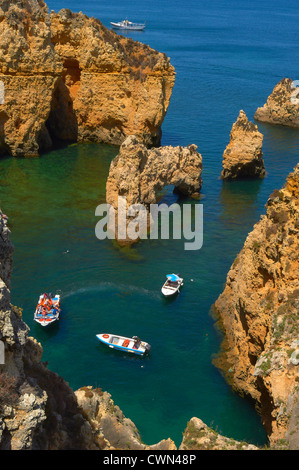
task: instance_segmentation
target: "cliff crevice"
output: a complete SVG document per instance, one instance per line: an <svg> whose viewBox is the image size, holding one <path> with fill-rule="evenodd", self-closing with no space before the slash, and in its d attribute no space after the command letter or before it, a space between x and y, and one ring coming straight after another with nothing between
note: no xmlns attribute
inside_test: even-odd
<svg viewBox="0 0 299 470"><path fill-rule="evenodd" d="M61 142L103 142L120 145L128 135L138 134L147 146L158 145L161 138L161 126L166 114L175 78L175 71L166 55L136 41L119 35L103 26L99 20L66 9L49 14L46 4L42 1L24 0L2 3L0 9L0 80L4 83L5 95L4 104L0 105L0 110L5 119L1 119L0 134L0 153L8 153L14 156L35 156Z"/></svg>

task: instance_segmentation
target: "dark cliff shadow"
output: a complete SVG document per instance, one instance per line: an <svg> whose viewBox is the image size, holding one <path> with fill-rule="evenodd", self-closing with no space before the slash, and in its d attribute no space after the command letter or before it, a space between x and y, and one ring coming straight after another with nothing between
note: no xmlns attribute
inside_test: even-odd
<svg viewBox="0 0 299 470"><path fill-rule="evenodd" d="M53 94L49 116L45 124L45 128L51 140L51 148L59 148L69 144L77 142L78 138L78 122L76 114L74 110L73 102L80 87L81 72L78 61L73 59L69 59L64 62L64 70L61 78L58 79ZM46 140L41 138L39 143L41 151L49 150Z"/></svg>

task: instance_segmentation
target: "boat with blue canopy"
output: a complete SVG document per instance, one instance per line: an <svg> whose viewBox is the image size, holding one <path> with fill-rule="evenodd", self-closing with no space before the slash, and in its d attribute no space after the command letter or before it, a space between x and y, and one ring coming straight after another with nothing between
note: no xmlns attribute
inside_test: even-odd
<svg viewBox="0 0 299 470"><path fill-rule="evenodd" d="M175 295L175 294L180 292L180 287L184 286L183 285L183 278L182 278L177 274L172 274L167 274L166 276L166 280L162 287L161 291L164 296L167 297Z"/></svg>

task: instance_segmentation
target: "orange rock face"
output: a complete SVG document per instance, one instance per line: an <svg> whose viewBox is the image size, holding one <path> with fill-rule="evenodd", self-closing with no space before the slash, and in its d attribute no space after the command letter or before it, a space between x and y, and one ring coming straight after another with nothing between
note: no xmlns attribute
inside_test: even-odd
<svg viewBox="0 0 299 470"><path fill-rule="evenodd" d="M290 175L283 189L274 191L267 203L267 214L263 216L246 239L244 246L234 262L227 276L225 289L215 303L215 308L225 333L225 340L223 344L223 353L216 362L226 373L231 384L240 394L253 397L261 411L263 422L273 445L287 435L294 448L299 448L299 428L295 426L290 433L291 418L295 412L295 405L298 395L299 365L299 264L298 260L299 244L299 164Z"/></svg>
<svg viewBox="0 0 299 470"><path fill-rule="evenodd" d="M87 17L81 13L75 14L66 9L57 14L51 13L51 38L57 52L63 63L64 69L62 80L69 95L77 126L77 141L101 141L120 145L127 136L133 134L140 136L146 145L158 144L161 136L161 125L166 113L174 83L174 69L165 55L156 51L145 45L120 36L104 27L97 19Z"/></svg>
<svg viewBox="0 0 299 470"><path fill-rule="evenodd" d="M289 78L284 78L274 87L273 91L269 97L263 107L258 108L254 116L256 120L273 124L277 124L299 128L299 92L298 83L296 89L295 83Z"/></svg>
<svg viewBox="0 0 299 470"><path fill-rule="evenodd" d="M117 223L119 213L125 214L129 206L135 204L141 204L148 208L150 204L157 204L160 192L166 185L174 185L179 192L190 197L198 197L202 183L202 157L197 151L197 146L193 144L186 147L174 147L170 146L148 149L137 136L129 136L121 145L119 154L112 160L106 186L106 201L115 210ZM125 235L121 238L119 231L126 231L127 227L120 230L116 225L115 237L120 245L129 245L135 242L140 238L133 239ZM125 197L124 206L119 207L119 197ZM146 217L145 226L150 226L150 220L147 213L143 215Z"/></svg>
<svg viewBox="0 0 299 470"><path fill-rule="evenodd" d="M158 144L161 137L161 126L167 110L175 78L175 72L167 57L145 45L120 36L104 27L99 20L65 10L50 15L44 1L25 0L21 2L2 2L0 9L0 80L4 83L5 95L4 104L0 104L0 153L9 153L15 156L34 156L50 148L55 141L84 141L105 142L119 145L129 135L134 133L140 136L146 145Z"/></svg>

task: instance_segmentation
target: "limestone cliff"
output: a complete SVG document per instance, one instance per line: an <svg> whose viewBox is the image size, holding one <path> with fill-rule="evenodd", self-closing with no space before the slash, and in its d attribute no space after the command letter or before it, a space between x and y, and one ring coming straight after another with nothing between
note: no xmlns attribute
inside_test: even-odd
<svg viewBox="0 0 299 470"><path fill-rule="evenodd" d="M274 88L263 107L259 107L256 111L254 118L259 121L266 122L273 124L278 124L298 128L299 126L299 87L296 88L294 82L289 78L283 78Z"/></svg>
<svg viewBox="0 0 299 470"><path fill-rule="evenodd" d="M97 450L118 449L174 449L175 445L169 438L153 446L147 446L142 443L138 432L134 424L124 416L120 409L116 406L108 393L101 390L84 387L75 393L63 379L48 369L42 361L42 346L33 338L28 336L29 328L22 320L20 310L10 304L10 282L13 247L10 241L6 220L0 210L0 339L5 349L4 364L0 363L0 450L18 450L39 449L43 450L64 449L93 449Z"/></svg>
<svg viewBox="0 0 299 470"><path fill-rule="evenodd" d="M104 27L99 20L87 17L81 13L75 14L63 9L59 14L51 13L51 37L56 51L63 62L64 68L62 80L69 93L77 126L77 140L102 141L115 144L121 144L127 135L138 134L146 145L159 144L161 135L161 126L167 110L174 82L174 70L165 54L160 53L143 44L118 35ZM56 109L54 105L53 109L54 117ZM65 124L61 123L63 132ZM55 126L57 119L53 119Z"/></svg>
<svg viewBox="0 0 299 470"><path fill-rule="evenodd" d="M200 418L193 417L188 423L183 435L183 440L178 450L226 450L230 451L237 450L260 450L256 446L247 443L234 440L234 439L223 436L207 426Z"/></svg>
<svg viewBox="0 0 299 470"><path fill-rule="evenodd" d="M256 402L261 412L263 421L273 446L285 439L290 448L299 448L299 423L295 420L298 395L299 365L298 315L299 311L299 265L298 261L299 243L299 164L288 177L285 186L271 195L267 203L267 212L255 226L252 232L248 235L243 248L234 262L227 276L225 289L215 303L215 308L225 333L225 340L223 346L223 353L216 362L225 372L232 386L243 395L252 397Z"/></svg>
<svg viewBox="0 0 299 470"><path fill-rule="evenodd" d="M121 208L125 212L130 205L137 204L143 204L146 208L151 204L155 204L158 202L159 192L167 185L174 185L179 193L192 197L197 197L201 188L202 182L201 176L202 168L202 157L197 151L196 145L191 145L187 147L177 147L167 146L151 149L147 149L140 139L135 136L130 136L123 143L118 154L111 163L106 186L106 201L115 209L116 215L116 226L120 209L117 199L121 196L126 198L126 206ZM133 239L129 237L120 241L119 232L119 227L116 227L116 237L120 244L131 244Z"/></svg>
<svg viewBox="0 0 299 470"><path fill-rule="evenodd" d="M129 38L122 37L104 27L99 20L66 10L50 14L43 0L3 0L0 4L0 78L5 88L5 101L0 106L0 152L18 156L33 156L52 147L56 141L78 142L89 141L121 144L127 135L134 133L139 135L146 145L157 145L161 136L161 126L167 110L175 78L174 69L165 55Z"/></svg>
<svg viewBox="0 0 299 470"><path fill-rule="evenodd" d="M230 141L223 154L223 168L221 176L224 179L253 178L264 178L265 172L262 149L263 140L263 136L258 130L257 126L249 121L244 111L241 109L237 121L233 124L230 136Z"/></svg>

